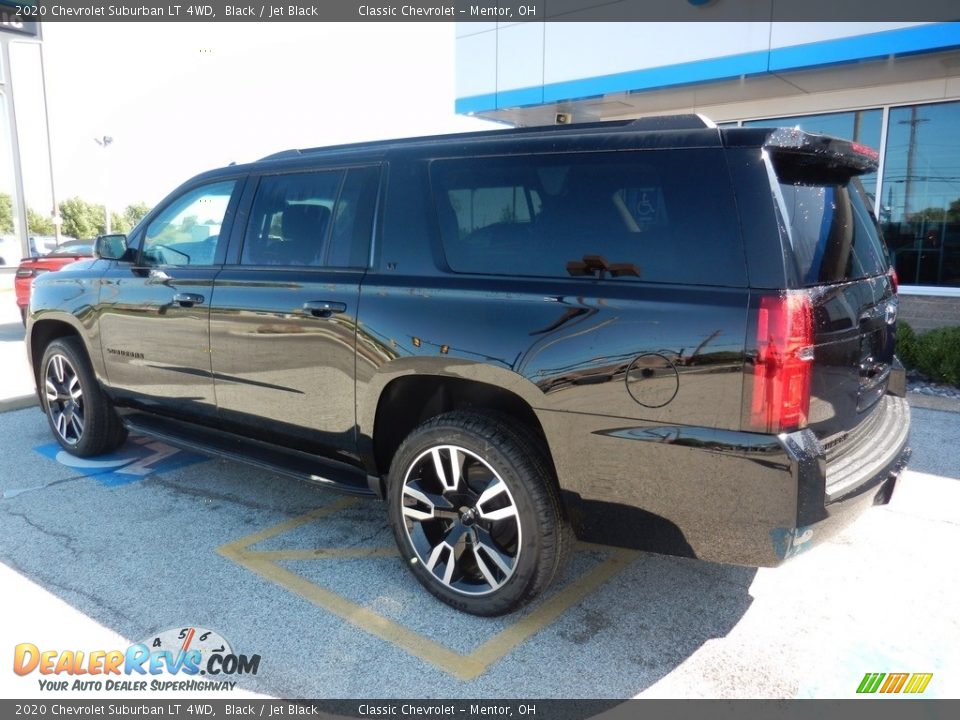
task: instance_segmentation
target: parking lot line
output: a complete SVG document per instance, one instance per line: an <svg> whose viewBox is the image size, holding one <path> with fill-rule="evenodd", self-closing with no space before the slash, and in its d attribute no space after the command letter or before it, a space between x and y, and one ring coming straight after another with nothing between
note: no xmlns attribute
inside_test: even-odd
<svg viewBox="0 0 960 720"><path fill-rule="evenodd" d="M279 565L280 561L346 559L396 556L396 547L352 548L319 548L276 550L251 550L252 546L358 504L358 499L345 497L295 518L227 543L216 549L219 554L370 634L383 640L463 681L475 679L517 647L556 620L565 612L630 564L640 552L587 544L578 544L577 551L598 550L609 553L609 557L553 594L532 611L524 615L468 654L458 652L354 602L339 594Z"/></svg>

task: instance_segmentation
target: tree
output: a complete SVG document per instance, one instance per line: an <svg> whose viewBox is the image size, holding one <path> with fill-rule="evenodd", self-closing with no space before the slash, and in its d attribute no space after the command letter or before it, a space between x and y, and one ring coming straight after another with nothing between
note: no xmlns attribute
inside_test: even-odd
<svg viewBox="0 0 960 720"><path fill-rule="evenodd" d="M80 238L91 238L103 233L105 221L103 206L91 204L78 197L63 200L59 205L60 214L63 220L61 228L64 235Z"/></svg>
<svg viewBox="0 0 960 720"><path fill-rule="evenodd" d="M12 234L14 230L13 211L12 196L6 193L0 193L0 234Z"/></svg>
<svg viewBox="0 0 960 720"><path fill-rule="evenodd" d="M127 220L125 214L119 214L115 212L111 212L111 233L118 233L127 234L132 227Z"/></svg>
<svg viewBox="0 0 960 720"><path fill-rule="evenodd" d="M55 227L52 219L47 217L43 214L31 208L27 208L27 213L28 235L54 236L55 232Z"/></svg>
<svg viewBox="0 0 960 720"><path fill-rule="evenodd" d="M139 202L128 205L124 211L123 215L130 229L137 225L142 218L152 209L145 202Z"/></svg>
<svg viewBox="0 0 960 720"><path fill-rule="evenodd" d="M908 219L911 222L931 222L935 223L950 222L960 222L960 198L951 202L947 208L934 206L923 209L915 213L911 213Z"/></svg>

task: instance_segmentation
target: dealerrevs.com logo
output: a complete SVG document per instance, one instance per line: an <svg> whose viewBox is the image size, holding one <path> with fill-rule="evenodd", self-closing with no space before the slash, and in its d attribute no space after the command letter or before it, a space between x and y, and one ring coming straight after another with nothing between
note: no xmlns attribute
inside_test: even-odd
<svg viewBox="0 0 960 720"><path fill-rule="evenodd" d="M42 649L31 643L22 643L15 646L13 668L16 675L25 676L36 673L42 676L38 681L41 690L56 691L147 691L233 690L238 682L226 678L258 674L261 658L259 654L249 655L235 654L230 644L217 632L198 627L182 627L164 631L121 650L64 650Z"/></svg>

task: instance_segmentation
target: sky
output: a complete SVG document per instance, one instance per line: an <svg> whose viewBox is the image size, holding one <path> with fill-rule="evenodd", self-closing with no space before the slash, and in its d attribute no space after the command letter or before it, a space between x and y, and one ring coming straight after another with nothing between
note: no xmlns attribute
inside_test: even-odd
<svg viewBox="0 0 960 720"><path fill-rule="evenodd" d="M236 162L249 161L290 147L311 147L348 142L498 127L491 123L454 114L454 25L441 23L281 23L62 23L45 23L43 46L56 199L80 196L95 203L107 200L114 211L141 200L152 206L195 173ZM31 80L15 89L24 157L24 179L28 204L39 210L50 208L38 60L24 47L12 64ZM105 150L93 138L113 137Z"/></svg>

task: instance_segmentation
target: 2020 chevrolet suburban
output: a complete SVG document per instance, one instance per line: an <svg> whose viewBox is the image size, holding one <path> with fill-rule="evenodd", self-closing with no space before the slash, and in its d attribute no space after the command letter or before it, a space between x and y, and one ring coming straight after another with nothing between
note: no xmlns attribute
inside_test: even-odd
<svg viewBox="0 0 960 720"><path fill-rule="evenodd" d="M80 457L106 453L123 442L127 429L348 492L383 497L402 558L429 592L458 609L485 616L511 611L541 593L561 571L574 538L733 563L773 566L822 539L869 505L888 502L906 458L909 417L902 372L893 355L898 289L859 177L876 169L877 153L855 143L789 129L718 128L694 115L623 122L497 131L282 152L262 160L203 173L176 189L129 234L99 238L96 257L36 279L30 307L27 344L43 410L60 445Z"/></svg>

